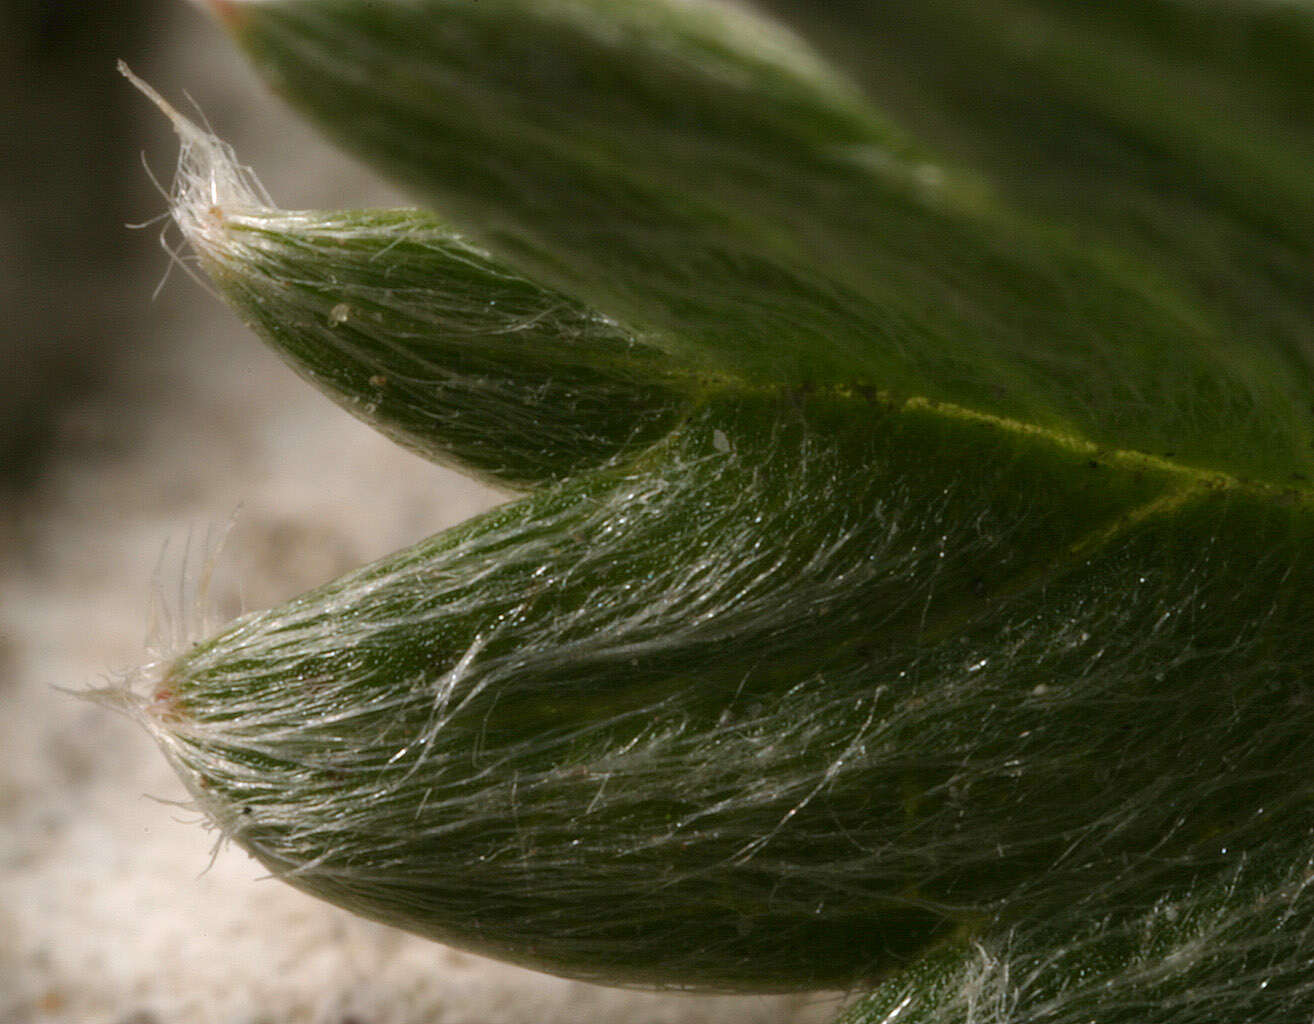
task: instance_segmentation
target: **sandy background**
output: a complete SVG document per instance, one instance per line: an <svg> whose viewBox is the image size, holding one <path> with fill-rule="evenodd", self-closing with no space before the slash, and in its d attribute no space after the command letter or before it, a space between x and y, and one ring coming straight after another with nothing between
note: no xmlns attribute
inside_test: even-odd
<svg viewBox="0 0 1314 1024"><path fill-rule="evenodd" d="M143 662L151 631L195 633L198 601L187 593L185 562L233 520L208 603L219 619L277 601L488 507L503 497L419 460L377 437L304 386L198 286L176 271L151 300L170 262L157 244L162 225L127 231L165 209L139 162L141 154L166 184L176 155L167 124L113 70L119 56L175 101L187 90L284 207L391 202L387 188L327 149L265 95L201 12L176 0L130 0L105 4L47 1L0 9L0 387L0 1024L548 1024L558 1021L640 1024L812 1024L834 1013L833 996L713 998L615 991L552 979L457 952L355 919L270 880L237 848L219 849L191 812L172 803L185 795L146 734L124 718L60 691L101 685Z"/></svg>

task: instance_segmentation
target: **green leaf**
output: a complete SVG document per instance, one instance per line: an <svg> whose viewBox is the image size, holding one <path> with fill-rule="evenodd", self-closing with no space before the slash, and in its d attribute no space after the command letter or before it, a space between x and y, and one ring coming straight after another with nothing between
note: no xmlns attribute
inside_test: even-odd
<svg viewBox="0 0 1314 1024"><path fill-rule="evenodd" d="M1017 208L1068 225L1082 240L1124 248L1173 272L1190 290L1193 302L1209 305L1227 330L1249 344L1273 346L1307 368L1311 359L1309 260L1314 229L1314 80L1308 55L1314 47L1314 15L1306 3L1109 0L1096 4L1058 0L1005 0L967 5L951 0L898 3L762 1L830 51L879 103L914 121L928 141L988 174Z"/></svg>
<svg viewBox="0 0 1314 1024"><path fill-rule="evenodd" d="M611 319L527 280L424 211L411 209L334 212L279 211L228 145L188 120L120 61L119 70L166 114L182 146L172 201L173 218L225 299L301 375L356 416L423 456L451 462L503 484L528 485L564 477L641 450L669 430L703 385Z"/></svg>
<svg viewBox="0 0 1314 1024"><path fill-rule="evenodd" d="M1174 455L1197 467L1279 482L1311 470L1314 415L1310 408L1312 339L1238 330L1238 317L1170 262L1150 262L1115 231L1092 237L1060 222L1041 222L916 147L800 41L733 6L672 0L391 0L284 0L230 5L235 33L274 86L339 140L369 158L524 271L655 335L655 342L696 365L757 380L871 385L895 394L951 402L1113 448ZM1257 193L1273 209L1314 211L1306 161L1269 136L1224 130L1250 108L1232 103L1220 115L1177 116L1150 138L1170 152L1173 189L1205 197L1226 225L1230 208ZM1155 120L1170 97L1133 69L1099 76L1106 102ZM936 14L989 53L1001 27L942 9ZM1056 47L1044 55L1050 80L1033 77L1038 105L1055 93L1068 55ZM1302 272L1278 315L1303 325L1310 295ZM844 23L890 20L911 5L873 3ZM1232 101L1232 77L1194 68L1211 86L1210 102ZM997 22L1023 22L1006 7L988 6ZM1188 241L1227 246L1201 226ZM1078 59L1107 42L1107 32L1077 50ZM1282 96L1294 105L1310 98L1293 88ZM1256 184L1244 176L1252 165L1268 173ZM940 57L952 66L957 53L941 43ZM1150 201L1119 185L1142 208ZM1081 191L1084 176L1060 184Z"/></svg>
<svg viewBox="0 0 1314 1024"><path fill-rule="evenodd" d="M347 402L412 375L406 401L367 414L422 451L538 488L523 499L230 628L177 657L141 711L199 803L219 826L290 883L369 917L547 970L603 981L738 990L872 986L853 1021L1126 1022L1295 1021L1314 1014L1310 880L1314 543L1304 221L1307 181L1294 170L1308 116L1241 118L1300 100L1306 79L1295 66L1253 67L1304 31L1301 13L1271 22L1255 8L1152 4L1194 26L1287 26L1234 67L1214 36L1159 32L1122 5L1095 14L1065 3L791 5L802 32L852 54L909 31L851 86L794 35L736 7L668 0L229 0L224 17L279 89L469 232L476 245L420 213L284 214L258 202L177 211L224 293L307 375ZM964 94L978 67L983 93L1065 112L1062 125L990 124ZM950 170L872 105L911 114L922 93L925 134L980 175ZM531 316L521 344L481 295ZM1165 90L1192 82L1211 105L1175 111ZM1129 72L1128 55L1156 55L1166 87ZM1044 162L1009 150L1026 140L1054 148ZM1074 154L1106 153L1110 180Z"/></svg>
<svg viewBox="0 0 1314 1024"><path fill-rule="evenodd" d="M1016 921L1085 922L1210 877L1271 828L1307 836L1310 793L1304 719L1286 716L1305 690L1310 509L1132 464L1080 465L1044 438L993 432L926 407L892 409L854 397L820 395L711 402L647 460L558 485L237 626L180 657L164 682L165 746L221 827L292 884L385 922L542 968L600 980L739 989L839 986L876 979L920 950Z"/></svg>
<svg viewBox="0 0 1314 1024"><path fill-rule="evenodd" d="M247 207L225 215L216 230L190 233L215 283L248 323L303 375L355 415L423 455L456 464L505 485L522 486L563 477L645 448L669 430L700 385L689 373L679 379L660 352L642 344L615 323L568 298L531 284L420 211L284 212L266 207Z"/></svg>
<svg viewBox="0 0 1314 1024"><path fill-rule="evenodd" d="M1028 1024L1092 1021L1109 1024L1151 1021L1300 1020L1310 1003L1308 966L1292 956L1308 948L1309 907L1299 894L1309 883L1311 865L1304 835L1271 846L1254 858L1241 857L1215 881L1162 899L1151 908L1116 920L1091 919L1084 928L1069 921L1057 929L1042 921L1032 921L992 940L944 947L855 1003L836 1024L965 1024L982 1021Z"/></svg>

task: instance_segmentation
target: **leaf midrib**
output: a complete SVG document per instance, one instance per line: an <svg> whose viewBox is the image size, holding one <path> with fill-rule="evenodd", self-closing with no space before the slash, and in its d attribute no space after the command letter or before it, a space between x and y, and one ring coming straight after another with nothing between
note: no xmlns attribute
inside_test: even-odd
<svg viewBox="0 0 1314 1024"><path fill-rule="evenodd" d="M691 373L683 375L703 391L706 401L715 401L712 391L744 397L793 392L804 401L811 394L827 395L881 408L882 414L929 413L948 421L978 425L1007 435L1041 441L1095 468L1112 468L1131 473L1151 473L1176 478L1181 485L1170 492L1184 496L1227 493L1304 506L1314 503L1314 484L1294 476L1288 485L1244 478L1219 470L1196 467L1171 458L1133 449L1120 449L1100 445L1078 435L949 402L918 395L900 397L864 384L803 386L761 384L744 379ZM693 402L690 409L696 409L703 402ZM682 375L673 371L671 379Z"/></svg>

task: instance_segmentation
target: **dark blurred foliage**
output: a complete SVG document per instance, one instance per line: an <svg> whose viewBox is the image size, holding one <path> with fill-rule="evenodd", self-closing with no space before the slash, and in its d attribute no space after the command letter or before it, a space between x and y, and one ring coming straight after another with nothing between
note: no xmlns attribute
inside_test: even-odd
<svg viewBox="0 0 1314 1024"><path fill-rule="evenodd" d="M0 492L6 506L36 483L66 446L105 442L106 424L78 425L76 412L127 360L144 358L134 347L151 290L150 275L159 273L158 252L124 227L163 208L140 164L146 109L118 75L114 62L148 52L153 28L173 15L177 0L116 0L106 3L77 0L9 0L0 6L0 272ZM165 156L154 166L169 166Z"/></svg>

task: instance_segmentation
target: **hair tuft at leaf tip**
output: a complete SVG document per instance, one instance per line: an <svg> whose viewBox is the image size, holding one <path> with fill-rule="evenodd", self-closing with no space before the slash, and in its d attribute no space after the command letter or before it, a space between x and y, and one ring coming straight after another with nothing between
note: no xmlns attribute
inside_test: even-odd
<svg viewBox="0 0 1314 1024"><path fill-rule="evenodd" d="M123 60L118 61L118 70L167 117L181 142L178 165L170 195L170 212L186 238L200 252L211 252L224 235L228 215L273 207L272 201L252 170L239 163L231 146L183 115L156 90L133 72Z"/></svg>

